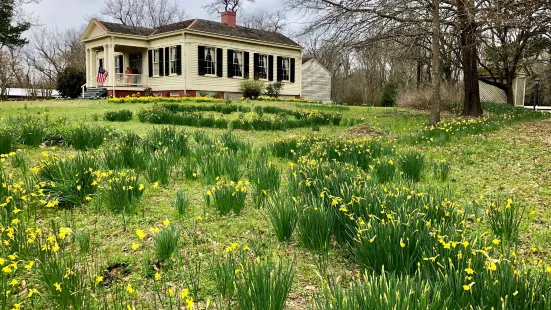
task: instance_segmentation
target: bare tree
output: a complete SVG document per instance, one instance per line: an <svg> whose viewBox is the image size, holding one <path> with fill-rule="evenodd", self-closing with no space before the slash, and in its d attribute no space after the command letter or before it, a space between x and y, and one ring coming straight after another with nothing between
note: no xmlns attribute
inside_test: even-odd
<svg viewBox="0 0 551 310"><path fill-rule="evenodd" d="M530 65L532 60L536 60L538 56L548 48L549 41L543 38L551 36L548 31L551 27L551 2L544 0L529 0L507 1L487 0L481 3L481 9L486 17L481 37L482 47L482 55L478 59L479 64L485 69L485 74L479 79L502 90L506 93L508 104L514 105L513 82L521 68Z"/></svg>
<svg viewBox="0 0 551 310"><path fill-rule="evenodd" d="M0 100L6 99L7 93L7 89L11 87L19 86L18 81L22 76L22 73L24 69L22 65L21 58L22 53L20 48L12 48L0 50Z"/></svg>
<svg viewBox="0 0 551 310"><path fill-rule="evenodd" d="M183 20L188 17L185 11L177 1L173 0L106 0L105 4L101 12L103 15L107 16L116 22L126 25L141 27L154 28L163 26Z"/></svg>
<svg viewBox="0 0 551 310"><path fill-rule="evenodd" d="M440 39L441 35L440 4L440 0L432 0L431 44L432 64L433 69L432 78L432 93L431 116L430 124L436 124L440 122L441 116L440 110L441 92L441 58Z"/></svg>
<svg viewBox="0 0 551 310"><path fill-rule="evenodd" d="M240 10L245 2L255 2L255 0L212 0L211 2L203 6L209 13L214 14L220 13L225 11L236 12Z"/></svg>
<svg viewBox="0 0 551 310"><path fill-rule="evenodd" d="M34 31L32 35L30 45L27 49L26 55L30 66L35 70L44 76L47 81L53 86L56 82L58 74L68 67L73 67L85 71L85 65L83 60L85 57L85 51L84 46L80 39L81 30L77 29L69 29L62 31L55 29L42 28Z"/></svg>
<svg viewBox="0 0 551 310"><path fill-rule="evenodd" d="M245 13L240 16L240 26L262 30L276 32L283 32L287 26L287 21L284 13L280 11L274 12L270 12L263 10L257 10L249 13Z"/></svg>
<svg viewBox="0 0 551 310"><path fill-rule="evenodd" d="M357 46L367 45L380 40L418 37L430 37L433 69L433 99L431 111L431 123L435 124L440 121L440 85L439 81L440 77L440 25L444 24L448 15L447 9L449 5L442 4L441 0L380 0L376 1L346 0L339 1L327 0L289 0L296 7L305 10L318 12L318 18L313 21L308 30L321 29L331 32L343 42L343 44ZM441 18L440 14L441 10L445 12Z"/></svg>

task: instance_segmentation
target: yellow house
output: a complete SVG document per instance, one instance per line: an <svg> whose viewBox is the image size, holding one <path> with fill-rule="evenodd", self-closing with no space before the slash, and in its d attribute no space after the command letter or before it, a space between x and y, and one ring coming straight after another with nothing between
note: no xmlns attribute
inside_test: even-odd
<svg viewBox="0 0 551 310"><path fill-rule="evenodd" d="M135 94L143 95L146 89L150 88L156 96L197 96L201 93L216 94L222 97L241 97L239 87L242 80L248 78L256 78L266 82L283 81L282 96L292 96L297 97L301 96L302 47L287 37L279 33L236 26L236 14L232 12L223 12L222 22L194 19L168 25L153 29L130 26L92 19L81 38L85 45L86 57L86 84L88 97L107 91L107 95L119 97Z"/></svg>

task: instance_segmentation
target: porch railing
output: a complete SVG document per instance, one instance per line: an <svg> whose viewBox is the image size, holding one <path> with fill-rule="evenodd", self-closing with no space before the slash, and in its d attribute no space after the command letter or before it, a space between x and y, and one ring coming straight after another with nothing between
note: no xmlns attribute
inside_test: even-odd
<svg viewBox="0 0 551 310"><path fill-rule="evenodd" d="M147 77L143 75L139 74L132 74L116 73L115 76L115 86L118 87L146 87L147 85Z"/></svg>

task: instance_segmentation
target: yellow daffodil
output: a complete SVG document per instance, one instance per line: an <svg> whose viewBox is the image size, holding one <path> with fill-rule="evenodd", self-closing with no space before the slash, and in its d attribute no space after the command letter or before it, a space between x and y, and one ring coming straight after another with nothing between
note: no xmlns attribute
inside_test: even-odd
<svg viewBox="0 0 551 310"><path fill-rule="evenodd" d="M181 299L185 299L189 294L189 289L185 288L180 295Z"/></svg>
<svg viewBox="0 0 551 310"><path fill-rule="evenodd" d="M36 289L30 289L28 294L27 297L30 298L35 294L39 293L38 292L38 290Z"/></svg>
<svg viewBox="0 0 551 310"><path fill-rule="evenodd" d="M146 236L146 234L144 230L140 229L136 230L136 235L137 235L139 239L143 240Z"/></svg>

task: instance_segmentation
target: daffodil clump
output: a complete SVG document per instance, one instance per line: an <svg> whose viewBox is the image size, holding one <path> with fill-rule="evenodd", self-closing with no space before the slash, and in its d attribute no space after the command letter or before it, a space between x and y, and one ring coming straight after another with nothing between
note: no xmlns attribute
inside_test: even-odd
<svg viewBox="0 0 551 310"><path fill-rule="evenodd" d="M72 146L78 150L83 150L96 149L102 145L107 138L112 135L109 129L96 126L90 126L81 124L77 124L73 129L69 131L68 138L68 144Z"/></svg>
<svg viewBox="0 0 551 310"><path fill-rule="evenodd" d="M546 308L550 294L547 290L551 281L551 268L540 262L530 263L517 258L514 248L503 246L505 240L514 234L520 218L511 199L488 210L488 219L493 231L480 235L475 233L483 219L474 217L467 212L473 208L451 200L452 193L432 190L423 190L390 182L381 184L380 179L371 177L370 172L349 164L303 156L291 165L290 184L294 184L292 193L301 208L297 226L298 237L306 248L323 253L334 247L349 248L356 262L365 272L364 278L348 288L329 285L319 299L326 302L325 306L331 308L348 300L353 305L353 300L359 296L371 296L366 304L380 302L379 288L393 286L392 294L409 291L412 285L421 291L412 290L411 295L434 294L424 299L403 299L404 304L414 305L419 301L430 306L460 309L474 305L494 305L512 309ZM399 295L392 295L388 304L390 310L401 300ZM319 309L327 309L319 304Z"/></svg>
<svg viewBox="0 0 551 310"><path fill-rule="evenodd" d="M117 172L111 171L101 173L105 180L102 185L103 190L101 195L103 203L111 210L116 213L137 213L137 204L142 196L146 187L139 181L138 176L135 171L131 170ZM158 186L158 183L154 183L154 186Z"/></svg>
<svg viewBox="0 0 551 310"><path fill-rule="evenodd" d="M281 178L279 169L274 164L268 160L267 156L258 156L252 168L249 172L249 177L254 187L253 199L256 207L261 207L269 196L274 194L279 190L281 182Z"/></svg>
<svg viewBox="0 0 551 310"><path fill-rule="evenodd" d="M133 115L132 111L124 109L124 110L115 111L111 111L105 112L103 116L104 120L112 122L126 122L131 120Z"/></svg>
<svg viewBox="0 0 551 310"><path fill-rule="evenodd" d="M163 104L142 109L138 114L139 121L155 124L166 124L226 129L257 130L282 130L305 127L315 126L340 125L342 118L342 114L338 112L334 112L330 113L317 110L290 110L277 107L256 107L252 118L246 118L243 113L251 112L251 107L230 104L200 105ZM242 113L239 118L231 120L212 114L206 112L229 114L236 112ZM264 113L270 113L270 116L264 116Z"/></svg>
<svg viewBox="0 0 551 310"><path fill-rule="evenodd" d="M98 160L94 155L82 154L75 155L68 158L61 158L48 154L48 152L43 152L41 166L34 167L33 171L37 176L39 180L38 185L40 194L46 197L43 201L56 201L56 206L69 208L79 206L89 201L96 192L102 179L106 175L100 172L100 164Z"/></svg>
<svg viewBox="0 0 551 310"><path fill-rule="evenodd" d="M504 246L516 247L520 236L520 225L526 214L526 207L519 202L512 199L508 199L504 202L503 200L491 201L485 201L485 212L491 229L494 235L499 237L504 242Z"/></svg>
<svg viewBox="0 0 551 310"><path fill-rule="evenodd" d="M528 110L524 108L512 107L506 105L492 104L487 104L483 107L489 114L482 118L464 119L455 119L440 122L437 126L426 126L421 133L411 136L410 140L415 143L442 144L448 142L453 138L471 135L479 135L483 133L495 131L509 124L525 121L546 119L550 117L549 113Z"/></svg>
<svg viewBox="0 0 551 310"><path fill-rule="evenodd" d="M138 116L139 120L143 123L162 124L166 124L183 126L200 127L226 129L228 128L229 121L226 119L213 114L206 114L203 112L193 112L187 113L177 112L173 112L161 105L148 108L145 108L139 111Z"/></svg>
<svg viewBox="0 0 551 310"><path fill-rule="evenodd" d="M151 96L144 96L133 95L119 98L109 98L107 102L119 104L128 103L147 103L172 102L176 103L185 102L212 102L214 103L223 101L223 99L214 98L210 97L173 97Z"/></svg>
<svg viewBox="0 0 551 310"><path fill-rule="evenodd" d="M317 103L319 102L311 99L303 98L298 98L292 97L288 98L278 97L260 96L255 99L255 100L260 101L283 102L306 103ZM243 98L243 97L238 100L243 101L247 99Z"/></svg>
<svg viewBox="0 0 551 310"><path fill-rule="evenodd" d="M29 116L23 117L11 117L0 123L0 154L8 154L16 150L19 145L34 148L41 146L71 146L78 150L96 149L106 140L113 136L113 132L108 128L98 126L90 126L71 122L66 118L50 118L48 114L44 117Z"/></svg>
<svg viewBox="0 0 551 310"><path fill-rule="evenodd" d="M14 137L14 133L6 126L4 126L4 127L0 129L0 154L7 154L13 151L16 144L15 138Z"/></svg>
<svg viewBox="0 0 551 310"><path fill-rule="evenodd" d="M255 257L248 246L237 243L233 243L226 247L222 255L216 255L214 259L214 269L216 276L216 286L220 295L229 300L235 297L237 305L241 309L270 309L283 310L292 285L294 280L293 264L283 260L272 257L266 258Z"/></svg>
<svg viewBox="0 0 551 310"><path fill-rule="evenodd" d="M367 171L370 169L376 159L385 156L396 156L396 151L392 140L385 140L381 138L373 139L366 138L362 139L352 140L331 139L326 137L316 136L309 137L303 136L301 137L293 137L283 138L278 140L272 144L272 150L275 156L296 160L302 156L309 155L313 158L318 159L333 160L345 163L353 164Z"/></svg>
<svg viewBox="0 0 551 310"><path fill-rule="evenodd" d="M289 195L276 193L271 195L267 200L268 210L268 216L271 226L279 241L284 242L290 241L293 233L297 225L299 214L296 200Z"/></svg>
<svg viewBox="0 0 551 310"><path fill-rule="evenodd" d="M0 238L3 242L0 246L0 288L3 294L1 300L6 309L35 308L35 304L39 304L42 298L47 298L50 304L54 304L61 308L81 307L90 301L90 295L86 288L86 280L87 274L83 273L81 269L77 267L75 261L66 255L68 248L73 241L73 230L68 227L57 227L53 225L49 228L41 228L28 226L25 220L13 219L11 225L6 226L0 225Z"/></svg>
<svg viewBox="0 0 551 310"><path fill-rule="evenodd" d="M241 211L245 206L245 201L247 194L247 187L251 184L247 181L239 181L237 182L220 180L215 186L207 190L205 196L206 202L208 206L214 206L221 215L226 215L233 211L234 214L239 215Z"/></svg>

